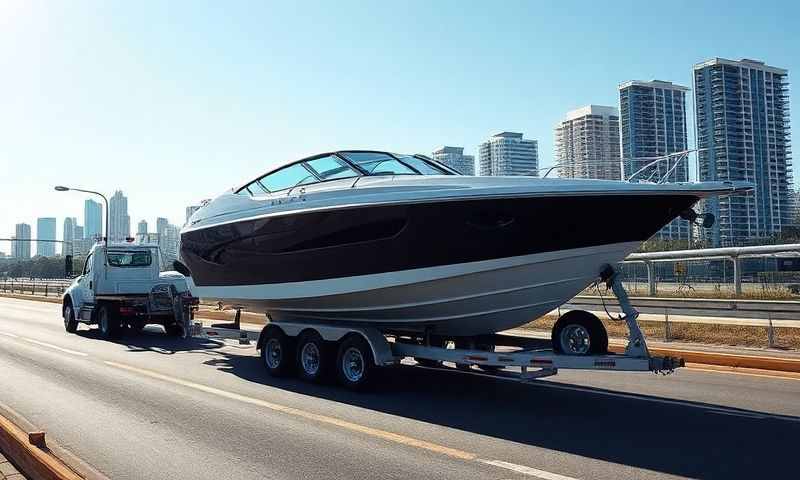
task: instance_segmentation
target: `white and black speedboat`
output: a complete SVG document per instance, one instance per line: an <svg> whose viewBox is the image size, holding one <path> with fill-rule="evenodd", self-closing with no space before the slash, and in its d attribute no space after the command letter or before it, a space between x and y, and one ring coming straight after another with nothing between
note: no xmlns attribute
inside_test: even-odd
<svg viewBox="0 0 800 480"><path fill-rule="evenodd" d="M196 212L181 232L180 260L189 268L198 296L244 306L247 310L267 313L276 320L297 322L367 324L389 331L427 331L452 335L472 335L502 331L529 322L565 303L597 278L604 265L619 262L670 221L681 215L692 217L691 207L702 198L745 191L750 186L728 182L661 184L592 180L544 179L532 177L466 177L426 157L371 151L339 151L306 158L279 168L220 196Z"/></svg>

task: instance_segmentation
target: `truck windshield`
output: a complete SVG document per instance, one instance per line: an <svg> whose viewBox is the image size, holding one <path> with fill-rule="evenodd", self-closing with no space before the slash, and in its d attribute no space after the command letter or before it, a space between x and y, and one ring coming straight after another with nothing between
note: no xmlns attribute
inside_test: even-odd
<svg viewBox="0 0 800 480"><path fill-rule="evenodd" d="M151 265L152 260L151 251L143 251L119 252L108 252L108 259L109 265L116 267L143 267Z"/></svg>

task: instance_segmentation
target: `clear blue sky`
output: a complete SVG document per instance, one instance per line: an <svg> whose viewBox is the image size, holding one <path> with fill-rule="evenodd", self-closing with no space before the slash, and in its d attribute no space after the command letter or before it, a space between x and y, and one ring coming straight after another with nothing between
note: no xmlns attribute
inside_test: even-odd
<svg viewBox="0 0 800 480"><path fill-rule="evenodd" d="M37 216L57 216L59 238L64 215L76 216L83 225L83 195L52 192L55 183L126 192L133 228L142 217L152 224L158 215L182 224L184 207L252 177L281 162L328 149L363 147L425 153L442 144L464 146L469 154L492 132L513 129L539 141L541 165L552 163L553 125L566 111L589 103L617 105L617 84L628 79L663 79L691 86L691 65L711 57L754 58L790 70L790 81L800 69L799 9L796 2L592 2L484 2L456 1L304 2L301 8L292 2L108 1L61 1L1 0L0 5L0 157L0 237L11 236L16 222L34 223ZM793 117L797 120L798 92L792 87Z"/></svg>

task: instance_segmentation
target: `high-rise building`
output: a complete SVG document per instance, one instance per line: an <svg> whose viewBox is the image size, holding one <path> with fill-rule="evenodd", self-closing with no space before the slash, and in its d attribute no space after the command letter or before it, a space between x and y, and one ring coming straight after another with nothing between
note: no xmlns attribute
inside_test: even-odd
<svg viewBox="0 0 800 480"><path fill-rule="evenodd" d="M446 165L464 175L475 175L475 158L471 155L463 155L463 147L442 146L432 152L432 157L433 159Z"/></svg>
<svg viewBox="0 0 800 480"><path fill-rule="evenodd" d="M186 215L185 221L188 222L190 218L195 212L201 208L201 206L199 205L194 205L190 206L187 206L185 212L185 217Z"/></svg>
<svg viewBox="0 0 800 480"><path fill-rule="evenodd" d="M555 126L555 151L560 177L620 180L620 152L619 113L616 107L589 105L569 112L564 119Z"/></svg>
<svg viewBox="0 0 800 480"><path fill-rule="evenodd" d="M161 217L157 217L156 222L156 233L158 237L158 243L159 247L163 250L166 246L165 241L166 239L165 234L165 230L169 224L168 218Z"/></svg>
<svg viewBox="0 0 800 480"><path fill-rule="evenodd" d="M31 226L25 223L21 223L15 225L15 237L16 241L12 242L12 254L17 259L31 259Z"/></svg>
<svg viewBox="0 0 800 480"><path fill-rule="evenodd" d="M76 217L66 217L63 222L63 235L62 239L64 243L62 243L62 255L72 254L72 243L75 238L75 230L78 226Z"/></svg>
<svg viewBox="0 0 800 480"><path fill-rule="evenodd" d="M127 199L119 189L110 199L109 212L109 234L111 242L124 242L130 235L130 218L128 214L128 204Z"/></svg>
<svg viewBox="0 0 800 480"><path fill-rule="evenodd" d="M179 229L174 225L168 224L164 229L163 234L159 236L160 241L159 245L162 255L167 263L177 259L179 236Z"/></svg>
<svg viewBox="0 0 800 480"><path fill-rule="evenodd" d="M676 156L657 162L647 167L657 159L678 152L683 152L688 149L685 98L687 87L660 80L646 81L632 80L619 85L620 103L621 143L622 165L625 180L636 174L636 179L644 180L648 179L669 182L688 182L688 169L687 160ZM677 218L658 232L657 237L664 240L689 239L689 222Z"/></svg>
<svg viewBox="0 0 800 480"><path fill-rule="evenodd" d="M715 58L694 66L696 129L698 152L699 179L705 181L739 180L752 182L755 186L754 194L709 199L705 204L705 210L714 214L718 220L706 233L713 246L738 245L754 239L777 235L785 225L791 224L793 207L789 193L792 183L789 119L789 91L787 70L770 66L760 61L744 59L737 61Z"/></svg>
<svg viewBox="0 0 800 480"><path fill-rule="evenodd" d="M74 227L74 231L73 240L80 240L84 238L84 227L76 224Z"/></svg>
<svg viewBox="0 0 800 480"><path fill-rule="evenodd" d="M37 218L37 230L36 234L37 242L37 249L36 247L37 256L41 256L50 257L55 256L56 247L55 243L56 237L56 217ZM52 240L48 242L42 240Z"/></svg>
<svg viewBox="0 0 800 480"><path fill-rule="evenodd" d="M138 221L137 230L137 234L146 234L148 231L148 223L144 219L139 222Z"/></svg>
<svg viewBox="0 0 800 480"><path fill-rule="evenodd" d="M490 175L495 176L523 175L538 176L538 144L536 140L523 139L523 133L507 132L501 132L490 137L487 141L480 144L479 149L479 159L480 175L486 176Z"/></svg>
<svg viewBox="0 0 800 480"><path fill-rule="evenodd" d="M86 199L84 206L84 237L94 240L96 238L103 236L102 211L101 204L90 199Z"/></svg>

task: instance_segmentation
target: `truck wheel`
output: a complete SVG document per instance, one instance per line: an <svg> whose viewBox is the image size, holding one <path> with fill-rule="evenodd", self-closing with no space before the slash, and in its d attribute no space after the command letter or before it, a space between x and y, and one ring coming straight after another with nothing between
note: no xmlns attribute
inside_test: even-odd
<svg viewBox="0 0 800 480"><path fill-rule="evenodd" d="M607 353L608 345L608 338L606 330L599 318L589 312L578 310L573 310L562 315L552 329L552 342L554 352L563 354L580 356L591 355L601 355Z"/></svg>
<svg viewBox="0 0 800 480"><path fill-rule="evenodd" d="M75 313L70 303L66 303L63 308L63 317L65 329L68 333L75 333L78 327L78 323L75 317Z"/></svg>
<svg viewBox="0 0 800 480"><path fill-rule="evenodd" d="M294 365L293 361L295 349L293 339L287 336L283 331L278 328L273 327L266 330L264 334L263 344L261 347L261 358L264 365L271 376L278 377L288 376L292 373Z"/></svg>
<svg viewBox="0 0 800 480"><path fill-rule="evenodd" d="M301 334L298 338L296 360L299 375L302 379L312 382L319 383L326 379L333 362L329 350L328 346L319 334L315 331L311 330L307 330Z"/></svg>
<svg viewBox="0 0 800 480"><path fill-rule="evenodd" d="M183 330L182 326L176 323L164 325L165 333L169 336L175 337L179 337L183 335Z"/></svg>
<svg viewBox="0 0 800 480"><path fill-rule="evenodd" d="M351 335L341 342L338 351L336 363L338 380L345 387L352 390L364 390L371 384L375 375L376 368L371 348L361 335Z"/></svg>
<svg viewBox="0 0 800 480"><path fill-rule="evenodd" d="M97 314L98 324L100 328L101 336L106 339L113 339L118 337L120 329L118 323L118 321L110 308L106 305L100 305Z"/></svg>

